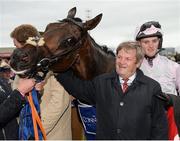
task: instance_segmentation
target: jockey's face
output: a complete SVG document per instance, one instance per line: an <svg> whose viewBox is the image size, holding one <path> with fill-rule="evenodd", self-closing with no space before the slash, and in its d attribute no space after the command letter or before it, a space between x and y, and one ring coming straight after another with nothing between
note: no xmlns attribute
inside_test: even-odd
<svg viewBox="0 0 180 141"><path fill-rule="evenodd" d="M14 38L13 37L13 42L15 47L17 48L21 48L23 45Z"/></svg>
<svg viewBox="0 0 180 141"><path fill-rule="evenodd" d="M157 53L160 39L157 37L150 37L146 38L140 39L140 42L139 40L140 45L143 49L145 53L145 55L150 56L148 57L152 57Z"/></svg>

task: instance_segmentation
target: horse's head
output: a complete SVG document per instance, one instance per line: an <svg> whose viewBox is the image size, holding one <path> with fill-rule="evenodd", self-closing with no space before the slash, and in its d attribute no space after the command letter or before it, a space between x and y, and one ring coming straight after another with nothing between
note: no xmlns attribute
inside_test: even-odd
<svg viewBox="0 0 180 141"><path fill-rule="evenodd" d="M76 18L75 16L76 12L76 8L73 8L69 10L67 18L64 19L56 23L52 23L48 24L44 33L43 36L45 43L43 46L33 46L28 44L23 47L19 49L15 49L12 55L10 62L12 69L18 73L20 73L25 72L35 67L39 61L40 62L44 58L48 58L50 63L49 65L51 70L55 72L65 71L66 70L71 67L75 62L79 64L80 57L82 53L86 58L87 53L88 55L87 47L86 50L82 48L83 45L87 43L86 39L88 35L88 30L92 30L93 29L97 26L100 21L102 17L102 14L99 15L92 19L85 22L83 22L80 18ZM82 50L80 54L79 50ZM59 62L61 63L56 63Z"/></svg>
<svg viewBox="0 0 180 141"><path fill-rule="evenodd" d="M38 58L41 58L42 51L38 51L40 50L35 46L31 44L25 44L22 48L18 48L14 50L12 54L10 59L10 63L11 69L12 69L14 73L20 75L22 77L24 77L32 75L36 72L37 68Z"/></svg>
<svg viewBox="0 0 180 141"><path fill-rule="evenodd" d="M75 17L76 12L76 8L71 8L73 9L69 10L67 18L63 19L56 23L52 23L48 24L45 31L43 35L46 45L50 51L48 56L50 55L52 58L56 58L61 63L56 63L50 68L55 72L57 72L66 70L71 67L72 67L73 64L77 63L80 58L79 59L80 55L82 60L82 55L85 56L89 53L84 50L87 50L87 48L81 48L84 47L89 47L86 45L86 40L88 35L88 31L93 29L97 26L100 21L102 17L102 14L99 15L92 19L85 22L84 22L79 18Z"/></svg>

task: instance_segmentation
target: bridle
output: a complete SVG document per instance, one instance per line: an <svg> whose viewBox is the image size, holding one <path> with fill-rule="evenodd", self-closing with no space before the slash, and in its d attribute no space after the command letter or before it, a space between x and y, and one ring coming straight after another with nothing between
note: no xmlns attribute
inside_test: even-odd
<svg viewBox="0 0 180 141"><path fill-rule="evenodd" d="M66 18L59 22L65 22L72 23L80 28L81 32L81 36L79 37L77 42L72 46L67 49L66 49L63 51L56 54L52 53L49 48L48 48L46 44L43 46L48 53L50 54L49 57L46 57L42 59L38 62L36 68L37 66L36 70L40 70L39 69L44 73L48 72L50 67L51 65L52 67L52 65L71 53L78 51L82 46L82 45L84 42L88 34L86 30L84 30L83 25L83 23L82 22L78 22L71 18ZM75 62L78 56L78 54L77 52L72 62L66 69L67 70L72 67L72 66Z"/></svg>
<svg viewBox="0 0 180 141"><path fill-rule="evenodd" d="M72 67L73 65L76 61L79 55L79 53L78 51L82 46L85 41L86 37L87 39L88 34L87 29L86 31L83 27L83 23L82 22L78 22L71 18L66 18L59 22L66 23L64 22L71 23L72 23L80 28L81 32L81 36L79 37L74 45L70 46L66 49L56 54L55 54L50 50L46 44L46 43L42 46L36 46L37 50L37 54L39 51L39 49L43 47L47 52L48 52L49 56L41 59L41 60L37 62L36 66L28 70L23 74L22 73L23 78L25 76L29 78L34 78L39 80L43 80L46 76L47 72L48 72L50 67L54 64L68 55L75 52L76 53L74 58L73 59L73 60L66 69L65 71ZM40 75L38 74L39 70L40 71L44 74Z"/></svg>

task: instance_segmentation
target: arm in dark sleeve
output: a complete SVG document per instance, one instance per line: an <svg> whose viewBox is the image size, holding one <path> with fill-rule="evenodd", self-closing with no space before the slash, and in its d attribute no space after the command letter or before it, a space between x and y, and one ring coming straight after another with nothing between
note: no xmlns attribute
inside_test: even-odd
<svg viewBox="0 0 180 141"><path fill-rule="evenodd" d="M95 80L90 81L82 80L76 77L71 70L63 73L58 74L56 77L56 78L66 90L68 93L72 95L76 98L83 101L93 105L95 105Z"/></svg>
<svg viewBox="0 0 180 141"><path fill-rule="evenodd" d="M156 140L168 140L168 126L167 117L166 115L163 101L159 99L156 95L160 94L161 93L162 93L160 86L161 85L157 85L156 89L155 87L155 92L152 98L152 126L151 139Z"/></svg>
<svg viewBox="0 0 180 141"><path fill-rule="evenodd" d="M25 98L16 90L15 90L7 97L8 98L4 100L3 103L0 104L0 127L3 124L7 123L10 120L18 113L23 106L23 105L25 102Z"/></svg>

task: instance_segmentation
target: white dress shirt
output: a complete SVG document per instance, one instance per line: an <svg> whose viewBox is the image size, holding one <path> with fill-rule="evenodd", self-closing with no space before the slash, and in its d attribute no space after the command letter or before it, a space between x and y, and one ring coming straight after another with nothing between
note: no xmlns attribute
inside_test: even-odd
<svg viewBox="0 0 180 141"><path fill-rule="evenodd" d="M128 86L130 86L134 80L136 76L136 73L135 73L130 77L129 77L127 82ZM123 90L123 85L124 81L122 77L119 76L120 83Z"/></svg>

